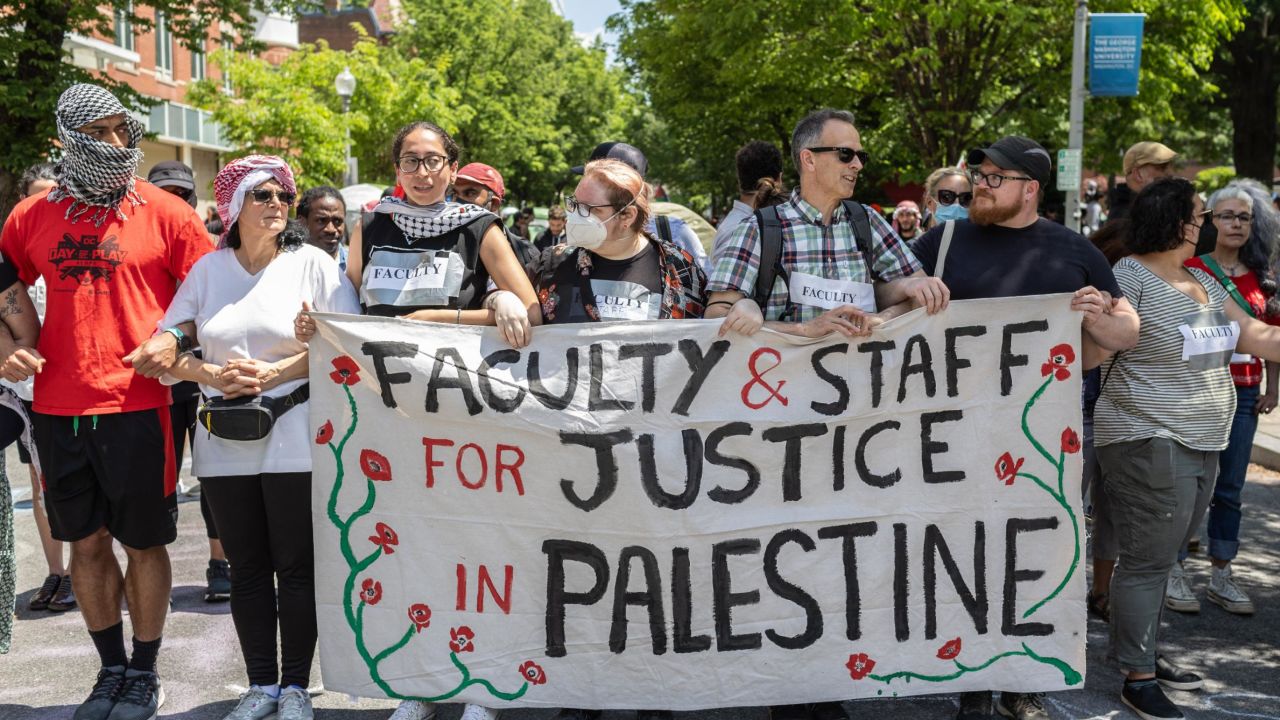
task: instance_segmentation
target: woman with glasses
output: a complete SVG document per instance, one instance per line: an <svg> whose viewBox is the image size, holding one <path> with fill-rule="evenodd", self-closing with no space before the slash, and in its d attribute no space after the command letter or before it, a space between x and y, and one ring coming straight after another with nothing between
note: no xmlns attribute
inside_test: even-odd
<svg viewBox="0 0 1280 720"><path fill-rule="evenodd" d="M954 167L943 167L932 172L925 181L925 193L922 200L925 213L921 223L921 230L926 231L938 224L951 220L968 219L968 209L973 197L971 181L965 171Z"/></svg>
<svg viewBox="0 0 1280 720"><path fill-rule="evenodd" d="M638 171L620 160L604 159L587 163L574 193L565 199L567 212L566 243L544 251L531 271L545 324L702 318L706 301L706 276L690 253L644 232L651 215L650 188ZM598 720L603 711L566 708L554 716L554 720ZM638 710L637 720L665 720L673 717L670 711Z"/></svg>
<svg viewBox="0 0 1280 720"><path fill-rule="evenodd" d="M183 352L198 344L204 357L182 354L164 382L197 381L204 397L230 399L256 395L293 401L288 410L279 414L266 437L258 440L226 439L203 429L196 432L192 473L199 477L232 570L231 611L251 685L227 720L258 720L276 712L279 720L303 720L313 717L307 688L317 637L311 514L311 440L306 399L307 347L294 338L294 310L305 302L323 312L357 312L358 304L333 258L307 243L306 230L287 219L297 193L289 166L278 157L254 155L231 162L219 172L214 182L217 207L225 228L220 249L199 259L181 286L159 327L193 329L190 338L178 338ZM277 662L277 634L281 643Z"/></svg>
<svg viewBox="0 0 1280 720"><path fill-rule="evenodd" d="M1265 362L1266 392L1261 395L1264 361L1251 355L1235 354L1229 367L1236 394L1236 409L1232 421L1227 448L1219 454L1219 469L1208 514L1209 555L1212 566L1207 598L1233 614L1250 615L1255 611L1251 599L1233 580L1231 563L1238 551L1241 516L1241 498L1259 414L1270 413L1277 405L1280 364ZM1207 205L1218 235L1213 251L1187 261L1186 265L1210 273L1227 291L1233 303L1250 316L1273 325L1280 324L1275 278L1268 265L1269 246L1280 227L1266 190L1247 181L1235 181L1211 195ZM1166 606L1178 612L1197 612L1201 606L1181 565L1187 554L1184 545L1167 585ZM1189 539L1198 535L1198 524L1191 529Z"/></svg>
<svg viewBox="0 0 1280 720"><path fill-rule="evenodd" d="M405 197L385 196L373 210L373 217L352 233L347 271L367 314L437 322L478 325L496 325L508 343L519 349L530 340L530 326L539 323L534 292L495 214L478 206L446 201L446 195L458 172L459 147L444 129L430 122L414 122L401 129L393 142L392 157L398 183ZM299 336L304 337L314 330L308 317L299 316ZM490 282L499 292L490 293Z"/></svg>
<svg viewBox="0 0 1280 720"><path fill-rule="evenodd" d="M1227 447L1236 397L1228 366L1234 351L1280 361L1280 329L1253 319L1209 272L1183 265L1192 257L1206 213L1192 183L1179 177L1154 181L1137 196L1131 210L1128 243L1134 254L1115 265L1115 280L1142 320L1137 346L1112 356L1102 367L1102 387L1095 413L1095 442L1120 553L1110 590L1112 648L1126 677L1121 700L1144 718L1183 718L1181 711L1165 696L1161 686L1191 691L1204 685L1200 675L1179 668L1158 653L1157 642L1166 582L1189 533L1204 512L1217 469L1219 452ZM1086 345L1085 367L1100 359L1095 346Z"/></svg>

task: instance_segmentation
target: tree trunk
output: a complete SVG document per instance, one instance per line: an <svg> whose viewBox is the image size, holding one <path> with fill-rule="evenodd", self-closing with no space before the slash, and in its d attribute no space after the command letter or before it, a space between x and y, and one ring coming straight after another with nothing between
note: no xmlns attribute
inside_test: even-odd
<svg viewBox="0 0 1280 720"><path fill-rule="evenodd" d="M1280 77L1277 73L1278 48L1274 18L1266 7L1258 7L1246 21L1246 26L1226 45L1231 60L1221 63L1225 93L1233 127L1233 157L1237 176L1257 179L1270 187L1274 178L1277 138L1277 92L1280 88Z"/></svg>

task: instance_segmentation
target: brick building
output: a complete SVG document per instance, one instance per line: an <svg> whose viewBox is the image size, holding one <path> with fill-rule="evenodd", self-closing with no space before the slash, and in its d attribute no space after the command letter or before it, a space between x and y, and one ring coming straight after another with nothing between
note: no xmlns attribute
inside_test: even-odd
<svg viewBox="0 0 1280 720"><path fill-rule="evenodd" d="M366 7L356 7L348 0L325 0L323 10L299 13L298 32L301 42L310 43L325 40L331 49L347 51L352 49L359 35L352 25L359 24L366 34L380 43L386 43L404 17L399 0L371 0Z"/></svg>
<svg viewBox="0 0 1280 720"><path fill-rule="evenodd" d="M217 67L208 61L208 55L233 41L217 27L210 28L202 49L195 53L182 45L172 36L162 18L155 18L154 8L139 9L138 15L157 20L153 29L145 30L134 26L122 12L116 11L111 36L69 34L63 45L72 62L81 67L100 72L159 102L146 115L138 117L156 138L143 141L144 159L138 173L144 177L157 162L178 159L194 169L201 212L212 203L212 180L223 163L220 155L232 149L221 140L219 129L208 113L185 103L187 88L191 83L205 78L217 80L221 77ZM298 46L298 25L292 17L256 14L254 37L268 46L262 57L277 63Z"/></svg>

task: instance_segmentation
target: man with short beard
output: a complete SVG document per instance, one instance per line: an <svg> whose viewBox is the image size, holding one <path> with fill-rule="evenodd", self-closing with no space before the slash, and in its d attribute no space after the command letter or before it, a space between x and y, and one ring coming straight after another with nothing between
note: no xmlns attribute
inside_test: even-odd
<svg viewBox="0 0 1280 720"><path fill-rule="evenodd" d="M1021 296L1074 292L1071 308L1082 312L1083 342L1116 351L1132 348L1138 340L1139 322L1136 312L1124 298L1104 256L1080 234L1038 216L1037 212L1042 188L1048 184L1051 170L1050 155L1040 144L1024 137L1008 136L987 147L971 150L967 158L974 191L968 219L940 224L909 245L927 273L941 278L951 291L952 300ZM1043 693L1003 692L996 708L1001 715L1022 720L1044 720L1049 717L1043 705ZM992 715L992 694L983 691L963 693L957 720L978 720ZM943 235L950 224L954 228L948 251L939 258Z"/></svg>

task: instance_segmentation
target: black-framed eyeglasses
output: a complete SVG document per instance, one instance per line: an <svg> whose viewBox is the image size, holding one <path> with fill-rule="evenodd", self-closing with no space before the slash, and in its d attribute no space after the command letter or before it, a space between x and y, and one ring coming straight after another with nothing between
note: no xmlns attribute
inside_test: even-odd
<svg viewBox="0 0 1280 720"><path fill-rule="evenodd" d="M831 147L821 147L807 148L810 152L817 153L823 153L832 152L837 153L837 158L840 163L845 164L850 164L856 157L864 167L870 163L870 157L869 153L862 149L856 149L847 147L833 146Z"/></svg>
<svg viewBox="0 0 1280 720"><path fill-rule="evenodd" d="M1212 215L1213 219L1228 225L1237 222L1247 225L1251 223L1253 216L1249 213L1238 213L1224 212Z"/></svg>
<svg viewBox="0 0 1280 720"><path fill-rule="evenodd" d="M592 210L599 208L607 207L611 208L616 207L612 204L598 204L594 205L579 201L573 196L567 196L564 201L565 208L568 213L575 213L581 217L585 218L590 217Z"/></svg>
<svg viewBox="0 0 1280 720"><path fill-rule="evenodd" d="M296 198L296 194L285 190L275 191L270 189L260 188L251 191L251 195L255 203L266 205L278 198L280 204L287 206L292 206Z"/></svg>
<svg viewBox="0 0 1280 720"><path fill-rule="evenodd" d="M448 158L444 155L430 154L422 157L407 155L400 157L397 162L397 166L400 172L407 174L413 174L417 172L420 166L426 168L429 173L437 173L447 164Z"/></svg>
<svg viewBox="0 0 1280 720"><path fill-rule="evenodd" d="M1007 180L1030 181L1034 179L1026 176L1011 176L992 173L992 174L984 173L978 170L971 170L969 174L971 181L975 186L979 184L984 183L992 189L998 189Z"/></svg>
<svg viewBox="0 0 1280 720"><path fill-rule="evenodd" d="M964 192L958 193L954 191L939 188L936 192L936 198L939 203L945 205L952 205L958 201L961 207L968 208L972 201L973 197L973 192Z"/></svg>

